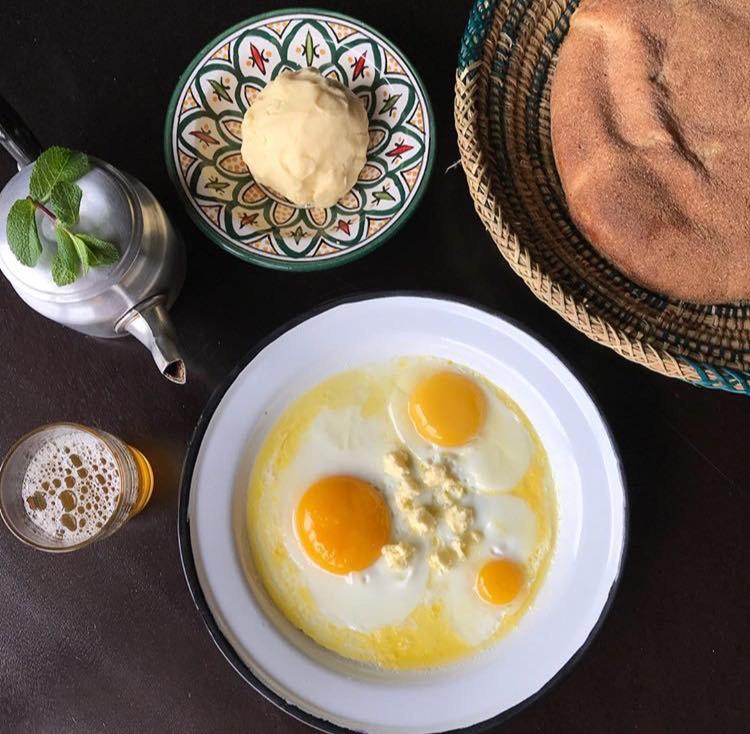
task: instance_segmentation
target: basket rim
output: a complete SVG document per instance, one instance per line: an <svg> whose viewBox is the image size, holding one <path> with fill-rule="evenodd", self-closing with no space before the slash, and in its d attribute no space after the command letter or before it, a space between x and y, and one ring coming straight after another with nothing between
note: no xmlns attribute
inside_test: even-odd
<svg viewBox="0 0 750 734"><path fill-rule="evenodd" d="M478 110L486 110L487 102L482 96L482 55L487 52L489 32L500 9L498 0L474 0L460 45L454 91L454 117L462 166L477 213L501 254L511 268L525 283L536 297L552 309L572 326L596 342L613 350L621 356L665 376L680 379L694 385L750 396L750 372L701 361L671 351L663 345L630 336L606 318L590 311L584 300L572 295L567 288L550 276L535 258L505 216L500 201L494 201L492 216L479 204L478 195L483 191L486 202L488 191L493 197L496 190L491 157L488 153L489 142L483 139ZM502 241L497 230L507 232L509 236ZM465 113L472 106L475 113Z"/></svg>

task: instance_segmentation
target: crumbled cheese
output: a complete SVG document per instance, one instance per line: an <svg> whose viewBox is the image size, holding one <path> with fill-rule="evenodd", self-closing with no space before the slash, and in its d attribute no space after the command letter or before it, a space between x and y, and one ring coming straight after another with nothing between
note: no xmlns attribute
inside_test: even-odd
<svg viewBox="0 0 750 734"><path fill-rule="evenodd" d="M450 542L450 547L456 554L459 559L464 559L468 554L469 548L469 544L464 537L454 537Z"/></svg>
<svg viewBox="0 0 750 734"><path fill-rule="evenodd" d="M414 462L406 449L397 449L383 456L383 468L386 475L395 480L396 488L392 498L401 516L415 534L433 538L432 542L438 544L429 557L430 566L440 572L445 571L467 556L473 544L481 540L482 532L470 529L475 519L473 508L461 505L460 501L468 490L452 473L450 467L442 463ZM382 554L389 566L394 569L403 569L407 567L414 552L414 547L407 543L396 543L383 546ZM444 544L434 537L439 520L444 521L453 536ZM420 497L425 493L431 494L435 507L426 506Z"/></svg>
<svg viewBox="0 0 750 734"><path fill-rule="evenodd" d="M415 547L405 542L400 542L395 544L387 544L382 547L381 553L390 568L396 570L402 570L407 567L415 551Z"/></svg>
<svg viewBox="0 0 750 734"><path fill-rule="evenodd" d="M482 533L477 530L471 530L451 539L450 546L455 552L458 558L462 559L467 557L472 545L473 545L481 539Z"/></svg>
<svg viewBox="0 0 750 734"><path fill-rule="evenodd" d="M421 488L414 482L412 478L408 476L402 477L394 498L399 509L403 511L409 510L413 508L414 502L421 492Z"/></svg>
<svg viewBox="0 0 750 734"><path fill-rule="evenodd" d="M466 491L464 487L460 483L450 478L448 481L432 490L437 504L443 508L447 508L456 504L456 501L461 499L464 495Z"/></svg>
<svg viewBox="0 0 750 734"><path fill-rule="evenodd" d="M439 547L430 554L429 561L430 567L439 572L443 572L453 567L458 559L456 551L449 547Z"/></svg>
<svg viewBox="0 0 750 734"><path fill-rule="evenodd" d="M461 535L467 532L470 528L473 522L474 516L474 512L472 508L459 505L451 505L445 509L443 517L450 530L457 535Z"/></svg>
<svg viewBox="0 0 750 734"><path fill-rule="evenodd" d="M424 464L422 468L421 478L424 483L431 487L438 487L444 484L449 479L446 468L440 464Z"/></svg>
<svg viewBox="0 0 750 734"><path fill-rule="evenodd" d="M386 474L394 478L401 479L409 474L409 454L404 450L400 449L391 452L385 455L383 459L383 467Z"/></svg>
<svg viewBox="0 0 750 734"><path fill-rule="evenodd" d="M466 491L465 487L453 476L449 468L442 464L435 464L423 463L420 468L422 481L429 487L433 489L436 499L441 506L449 506L451 500L458 500L462 498Z"/></svg>
<svg viewBox="0 0 750 734"><path fill-rule="evenodd" d="M483 536L483 532L480 530L474 529L466 533L464 537L472 544L476 543L482 540Z"/></svg>
<svg viewBox="0 0 750 734"><path fill-rule="evenodd" d="M411 476L403 476L400 481L398 491L403 493L412 495L414 497L418 496L422 491L422 489L418 483Z"/></svg>
<svg viewBox="0 0 750 734"><path fill-rule="evenodd" d="M440 508L445 509L453 505L454 503L453 499L448 496L445 492L438 488L438 489L433 490L433 496L436 503Z"/></svg>
<svg viewBox="0 0 750 734"><path fill-rule="evenodd" d="M424 535L433 531L436 525L436 518L428 508L424 507L419 507L406 511L406 518L411 528L420 535Z"/></svg>
<svg viewBox="0 0 750 734"><path fill-rule="evenodd" d="M450 497L457 500L461 499L466 494L466 489L462 483L450 477L443 485L442 490Z"/></svg>
<svg viewBox="0 0 750 734"><path fill-rule="evenodd" d="M414 509L414 501L410 495L397 492L394 496L395 501L396 505L401 512L405 513L410 511Z"/></svg>

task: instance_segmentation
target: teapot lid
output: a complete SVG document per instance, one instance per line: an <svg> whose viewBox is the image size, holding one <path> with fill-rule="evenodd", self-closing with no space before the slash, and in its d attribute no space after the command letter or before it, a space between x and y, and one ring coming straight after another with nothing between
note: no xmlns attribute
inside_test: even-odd
<svg viewBox="0 0 750 734"><path fill-rule="evenodd" d="M137 253L142 227L141 213L129 184L123 175L113 167L95 158L90 158L91 169L76 182L82 190L79 222L71 229L91 234L116 244L121 254L120 260L113 265L93 268L69 285L57 286L52 279L51 264L57 248L53 221L40 211L36 212L37 226L42 246L42 253L36 266L32 268L19 262L8 246L6 228L8 212L15 201L27 197L33 165L24 166L0 192L0 268L16 289L32 292L35 297L50 300L68 301L91 297L107 289L120 280L132 263Z"/></svg>

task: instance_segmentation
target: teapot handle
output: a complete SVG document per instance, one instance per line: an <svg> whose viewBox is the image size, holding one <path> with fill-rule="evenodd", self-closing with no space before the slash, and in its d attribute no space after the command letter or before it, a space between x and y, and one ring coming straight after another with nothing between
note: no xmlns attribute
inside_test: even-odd
<svg viewBox="0 0 750 734"><path fill-rule="evenodd" d="M17 162L19 170L34 161L42 152L41 146L34 135L18 114L4 98L0 95L0 143L11 155Z"/></svg>

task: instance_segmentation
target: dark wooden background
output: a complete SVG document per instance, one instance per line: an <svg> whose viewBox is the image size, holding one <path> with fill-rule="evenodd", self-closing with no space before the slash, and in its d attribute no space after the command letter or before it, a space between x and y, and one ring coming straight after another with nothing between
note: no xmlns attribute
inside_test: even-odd
<svg viewBox="0 0 750 734"><path fill-rule="evenodd" d="M283 274L244 264L205 239L182 213L165 171L161 141L166 106L177 78L196 52L218 32L246 17L284 4L205 0L37 2L5 0L0 4L0 93L15 105L45 145L62 144L94 154L141 178L165 205L186 238L189 262L187 283L173 313L187 359L190 381L182 388L161 379L145 351L134 340L98 341L67 330L31 312L0 277L0 452L18 436L44 422L68 418L110 430L142 449L153 462L157 485L151 506L119 534L78 553L58 558L25 548L0 527L0 732L302 733L308 729L260 698L236 676L212 644L192 604L181 571L176 542L176 499L181 462L193 427L211 391L256 340L291 317L327 299L364 290L410 288L429 289L472 298L531 327L564 356L591 389L611 425L623 457L631 501L631 541L621 586L606 625L576 668L551 693L501 728L504 732L747 732L749 614L748 471L750 399L701 390L655 375L586 340L535 299L504 263L476 217L461 168L448 169L458 158L452 115L454 63L470 0L402 0L319 2L323 6L358 16L390 37L417 65L433 101L438 126L438 151L433 177L418 212L392 241L359 262L321 273ZM11 160L0 151L0 184L15 172Z"/></svg>

